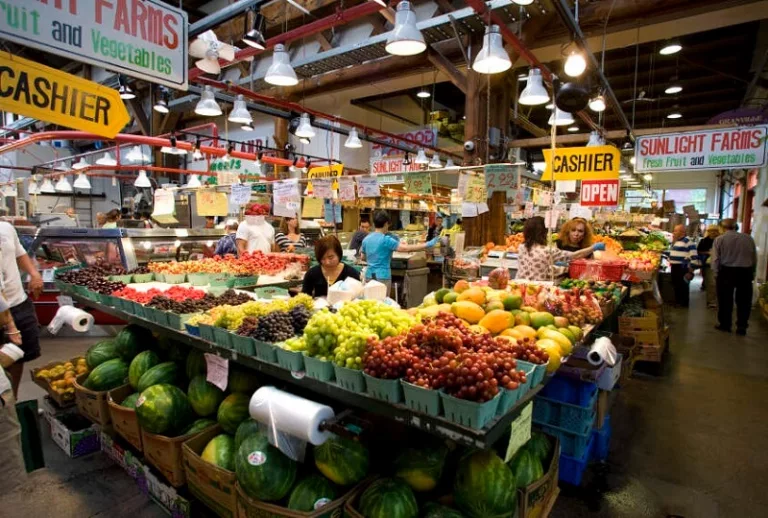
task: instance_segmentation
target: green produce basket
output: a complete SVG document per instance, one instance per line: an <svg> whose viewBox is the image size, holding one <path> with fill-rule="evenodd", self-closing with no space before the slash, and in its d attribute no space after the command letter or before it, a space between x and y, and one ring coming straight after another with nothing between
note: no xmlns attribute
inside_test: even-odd
<svg viewBox="0 0 768 518"><path fill-rule="evenodd" d="M55 287L61 292L63 293L67 291L71 285L62 281L58 280L55 280L54 283Z"/></svg>
<svg viewBox="0 0 768 518"><path fill-rule="evenodd" d="M215 342L216 340L214 335L213 326L201 323L198 325L200 332L200 336L201 338L210 342Z"/></svg>
<svg viewBox="0 0 768 518"><path fill-rule="evenodd" d="M154 276L154 280L158 282L165 282L165 274L163 273L157 273L157 272L153 274Z"/></svg>
<svg viewBox="0 0 768 518"><path fill-rule="evenodd" d="M105 294L103 294L95 292L96 293L95 298L104 305L111 306L111 295Z"/></svg>
<svg viewBox="0 0 768 518"><path fill-rule="evenodd" d="M233 349L232 336L234 335L226 329L218 326L213 327L214 342L218 345L229 349Z"/></svg>
<svg viewBox="0 0 768 518"><path fill-rule="evenodd" d="M111 295L102 295L102 301L103 299L105 305L107 305L111 307L118 307L117 297L115 297Z"/></svg>
<svg viewBox="0 0 768 518"><path fill-rule="evenodd" d="M145 307L141 304L137 302L130 301L126 301L128 305L125 307L129 309L128 312L140 318L146 318Z"/></svg>
<svg viewBox="0 0 768 518"><path fill-rule="evenodd" d="M221 295L229 289L231 289L225 286L209 286L207 289L207 293L211 294L213 296L217 297Z"/></svg>
<svg viewBox="0 0 768 518"><path fill-rule="evenodd" d="M497 411L497 415L501 416L505 414L521 399L528 393L531 387L531 382L533 378L535 370L537 366L528 362L523 362L517 359L517 369L525 372L526 376L526 382L519 385L517 389L511 390L505 388L501 389L501 397ZM526 365L521 365L523 363Z"/></svg>
<svg viewBox="0 0 768 518"><path fill-rule="evenodd" d="M178 314L171 312L167 312L166 316L168 323L168 327L179 330L184 330L186 322L194 315L199 313Z"/></svg>
<svg viewBox="0 0 768 518"><path fill-rule="evenodd" d="M136 283L145 283L152 282L154 279L154 274L150 272L151 273L141 274L134 274L133 277L133 282Z"/></svg>
<svg viewBox="0 0 768 518"><path fill-rule="evenodd" d="M278 346L276 349L278 363L281 367L294 372L299 372L304 371L304 355L299 351L292 351Z"/></svg>
<svg viewBox="0 0 768 518"><path fill-rule="evenodd" d="M530 384L529 388L534 388L543 381L544 377L546 373L546 364L539 365L535 364L522 360L517 360L518 369L525 371L527 374L532 368L534 369L532 374L530 377Z"/></svg>
<svg viewBox="0 0 768 518"><path fill-rule="evenodd" d="M155 322L158 324L166 327L170 327L169 317L172 313L163 310L155 309Z"/></svg>
<svg viewBox="0 0 768 518"><path fill-rule="evenodd" d="M255 341L254 339L248 336L242 336L235 333L230 333L231 336L230 339L234 350L241 354L249 356L256 356Z"/></svg>
<svg viewBox="0 0 768 518"><path fill-rule="evenodd" d="M109 276L109 280L115 282L122 282L126 284L131 284L132 282L132 275L111 275L113 276Z"/></svg>
<svg viewBox="0 0 768 518"><path fill-rule="evenodd" d="M364 393L366 388L365 379L361 370L347 368L338 365L334 365L336 384L347 390L358 393Z"/></svg>
<svg viewBox="0 0 768 518"><path fill-rule="evenodd" d="M84 297L92 301L97 302L101 302L99 293L86 289L84 292Z"/></svg>
<svg viewBox="0 0 768 518"><path fill-rule="evenodd" d="M192 286L205 286L209 284L209 275L205 273L191 273L187 275L187 279Z"/></svg>
<svg viewBox="0 0 768 518"><path fill-rule="evenodd" d="M442 408L440 394L438 390L424 388L401 380L402 387L406 406L413 410L433 416L440 416Z"/></svg>
<svg viewBox="0 0 768 518"><path fill-rule="evenodd" d="M334 365L331 361L323 360L308 355L304 355L304 363L307 376L314 379L327 382L333 381L335 376L334 369Z"/></svg>
<svg viewBox="0 0 768 518"><path fill-rule="evenodd" d="M440 392L446 419L460 425L476 429L481 429L494 418L501 398L501 393L497 394L492 400L482 403L460 399L449 395L443 392Z"/></svg>
<svg viewBox="0 0 768 518"><path fill-rule="evenodd" d="M186 274L165 274L164 282L170 284L181 284L185 282L186 278Z"/></svg>
<svg viewBox="0 0 768 518"><path fill-rule="evenodd" d="M211 287L222 288L227 288L225 289L233 288L235 284L234 278L211 278L209 282Z"/></svg>
<svg viewBox="0 0 768 518"><path fill-rule="evenodd" d="M393 403L399 403L403 401L403 390L399 379L395 379L393 380L376 378L365 373L363 374L366 384L366 393L376 398Z"/></svg>
<svg viewBox="0 0 768 518"><path fill-rule="evenodd" d="M87 293L88 289L83 286L77 285L71 285L72 287L72 292L77 295L84 296L82 297L87 297Z"/></svg>
<svg viewBox="0 0 768 518"><path fill-rule="evenodd" d="M260 359L267 362L275 364L279 363L278 362L278 357L277 356L279 347L269 343L255 340L255 344L256 356Z"/></svg>
<svg viewBox="0 0 768 518"><path fill-rule="evenodd" d="M258 298L270 300L274 298L285 298L289 297L289 293L287 289L276 287L263 287L254 289L254 292Z"/></svg>
<svg viewBox="0 0 768 518"><path fill-rule="evenodd" d="M258 276L242 276L238 277L238 276L234 277L234 287L255 286L258 280Z"/></svg>

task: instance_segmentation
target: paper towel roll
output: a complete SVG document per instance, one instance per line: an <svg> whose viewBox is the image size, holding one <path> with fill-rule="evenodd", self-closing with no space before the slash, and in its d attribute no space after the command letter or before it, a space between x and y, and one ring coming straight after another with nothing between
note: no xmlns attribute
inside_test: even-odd
<svg viewBox="0 0 768 518"><path fill-rule="evenodd" d="M91 314L72 306L66 305L60 307L48 327L49 331L53 334L56 334L64 324L69 325L74 330L78 332L88 332L93 326L94 322L94 318Z"/></svg>
<svg viewBox="0 0 768 518"><path fill-rule="evenodd" d="M608 337L599 337L591 347L587 357L589 363L596 366L605 361L610 366L614 366L617 359L617 351Z"/></svg>
<svg viewBox="0 0 768 518"><path fill-rule="evenodd" d="M249 405L249 412L252 418L269 426L272 434L277 436L276 431L284 432L316 445L324 443L332 434L326 431L321 431L319 427L322 421L332 418L335 414L332 408L288 393L271 386L266 386L258 389L251 398Z"/></svg>

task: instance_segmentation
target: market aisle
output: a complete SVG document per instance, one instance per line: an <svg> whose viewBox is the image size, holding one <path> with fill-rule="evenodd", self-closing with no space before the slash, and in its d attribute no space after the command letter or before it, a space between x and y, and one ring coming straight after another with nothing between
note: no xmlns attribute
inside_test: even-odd
<svg viewBox="0 0 768 518"><path fill-rule="evenodd" d="M715 311L706 309L704 294L696 282L691 288L691 306L689 310L675 309L668 312L671 328L671 353L660 378L639 374L623 387L612 414L613 435L609 460L608 491L604 496L599 512L590 511L584 502L576 498L560 495L552 517L629 517L679 515L687 518L738 517L762 516L768 500L764 487L768 481L768 451L760 446L768 433L768 401L768 349L765 345L768 325L759 313L753 312L747 337L728 335L715 330Z"/></svg>

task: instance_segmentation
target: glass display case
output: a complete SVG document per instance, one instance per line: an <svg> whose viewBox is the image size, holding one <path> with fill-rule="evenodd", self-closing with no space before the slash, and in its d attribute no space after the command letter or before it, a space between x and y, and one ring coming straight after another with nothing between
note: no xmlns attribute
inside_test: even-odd
<svg viewBox="0 0 768 518"><path fill-rule="evenodd" d="M194 260L212 255L219 239L225 235L225 230L221 229L120 229L124 232L123 244L126 254L126 265L128 269L145 265L149 262L178 261Z"/></svg>

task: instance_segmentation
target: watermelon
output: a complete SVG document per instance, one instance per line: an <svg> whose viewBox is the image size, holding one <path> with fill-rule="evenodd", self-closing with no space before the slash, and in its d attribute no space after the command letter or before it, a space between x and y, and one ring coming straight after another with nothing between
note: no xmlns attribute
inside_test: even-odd
<svg viewBox="0 0 768 518"><path fill-rule="evenodd" d="M197 414L202 417L210 416L215 414L219 406L224 399L225 395L218 387L207 381L204 375L198 375L190 381L187 393L190 403Z"/></svg>
<svg viewBox="0 0 768 518"><path fill-rule="evenodd" d="M141 351L152 347L155 341L151 331L143 327L131 324L122 329L115 339L118 353L125 361L129 362Z"/></svg>
<svg viewBox="0 0 768 518"><path fill-rule="evenodd" d="M527 447L522 447L513 457L508 464L515 477L517 487L522 488L527 486L540 479L544 474L543 466L537 455Z"/></svg>
<svg viewBox="0 0 768 518"><path fill-rule="evenodd" d="M540 431L532 431L530 440L526 443L526 447L539 459L542 464L547 463L552 453L553 445L548 437Z"/></svg>
<svg viewBox="0 0 768 518"><path fill-rule="evenodd" d="M140 392L135 392L124 398L120 405L127 408L135 409L137 400L140 395Z"/></svg>
<svg viewBox="0 0 768 518"><path fill-rule="evenodd" d="M219 406L217 414L217 420L225 431L232 434L236 433L238 426L242 422L250 417L249 410L250 396L242 393L232 393L223 400Z"/></svg>
<svg viewBox="0 0 768 518"><path fill-rule="evenodd" d="M244 440L237 451L235 458L235 469L237 481L246 494L257 500L270 501L280 500L288 494L296 478L297 464L277 449L269 444L267 437L261 433L249 437Z"/></svg>
<svg viewBox="0 0 768 518"><path fill-rule="evenodd" d="M229 434L220 434L210 440L204 449L201 455L202 460L226 470L230 471L234 471L234 440Z"/></svg>
<svg viewBox="0 0 768 518"><path fill-rule="evenodd" d="M321 475L313 474L299 482L291 492L287 507L290 509L305 512L310 512L318 509L336 499L337 494L336 487L327 479Z"/></svg>
<svg viewBox="0 0 768 518"><path fill-rule="evenodd" d="M205 376L207 373L207 366L203 351L192 349L189 353L186 360L186 373L187 379L191 380L195 377L199 375Z"/></svg>
<svg viewBox="0 0 768 518"><path fill-rule="evenodd" d="M335 436L321 445L314 448L315 465L322 474L338 485L347 486L358 482L366 476L369 466L369 451L359 442Z"/></svg>
<svg viewBox="0 0 768 518"><path fill-rule="evenodd" d="M410 487L399 478L381 478L374 481L361 495L357 508L365 518L416 518L418 514L418 506L416 498Z"/></svg>
<svg viewBox="0 0 768 518"><path fill-rule="evenodd" d="M150 433L174 436L187 428L193 418L193 412L186 395L178 387L165 383L150 386L142 392L137 402L136 409L138 421L142 429Z"/></svg>
<svg viewBox="0 0 768 518"><path fill-rule="evenodd" d="M98 342L89 348L86 353L86 362L90 370L92 370L99 365L109 360L120 357L116 341L111 339Z"/></svg>
<svg viewBox="0 0 768 518"><path fill-rule="evenodd" d="M179 375L179 368L177 364L173 362L163 362L148 369L139 379L137 386L137 391L142 392L153 385L160 384L173 384L176 382Z"/></svg>
<svg viewBox="0 0 768 518"><path fill-rule="evenodd" d="M196 420L188 427L182 431L180 435L185 436L185 435L196 434L211 426L216 424L216 421L206 418L201 418Z"/></svg>
<svg viewBox="0 0 768 518"><path fill-rule="evenodd" d="M252 395L259 386L257 380L252 371L250 371L234 366L235 367L230 367L227 387L230 392L240 392Z"/></svg>
<svg viewBox="0 0 768 518"><path fill-rule="evenodd" d="M442 444L417 448L406 448L395 458L395 475L405 481L415 491L421 492L433 490L439 482L448 453L448 449Z"/></svg>
<svg viewBox="0 0 768 518"><path fill-rule="evenodd" d="M252 419L247 419L241 422L236 431L235 436L235 449L239 449L240 444L249 436L262 433L260 426L258 422Z"/></svg>
<svg viewBox="0 0 768 518"><path fill-rule="evenodd" d="M457 510L446 506L430 502L425 505L423 511L422 518L464 518L463 514Z"/></svg>
<svg viewBox="0 0 768 518"><path fill-rule="evenodd" d="M477 450L463 457L459 462L454 482L454 498L459 508L470 518L480 518L507 517L512 515L517 505L517 495L515 477L511 470L495 452L488 450Z"/></svg>
<svg viewBox="0 0 768 518"><path fill-rule="evenodd" d="M134 357L130 364L129 371L129 383L134 389L138 389L140 377L151 368L160 363L160 360L158 356L154 351L147 350L140 353Z"/></svg>
<svg viewBox="0 0 768 518"><path fill-rule="evenodd" d="M104 391L111 390L124 384L128 375L128 366L121 358L114 358L98 365L95 369L91 371L83 385L86 388L95 391Z"/></svg>

